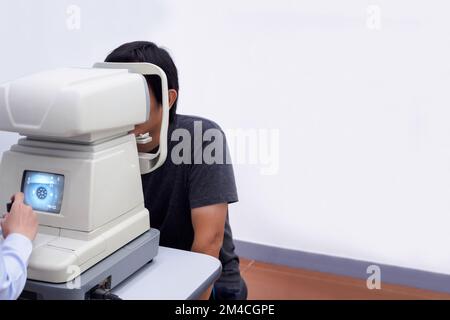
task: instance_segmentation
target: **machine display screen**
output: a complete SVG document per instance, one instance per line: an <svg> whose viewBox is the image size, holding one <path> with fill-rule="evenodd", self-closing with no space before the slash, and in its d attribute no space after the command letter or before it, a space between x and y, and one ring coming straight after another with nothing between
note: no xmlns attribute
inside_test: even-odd
<svg viewBox="0 0 450 320"><path fill-rule="evenodd" d="M24 194L24 202L35 210L43 212L59 214L60 212L63 198L64 184L64 176L59 174L31 171L25 171L23 177L21 190Z"/></svg>

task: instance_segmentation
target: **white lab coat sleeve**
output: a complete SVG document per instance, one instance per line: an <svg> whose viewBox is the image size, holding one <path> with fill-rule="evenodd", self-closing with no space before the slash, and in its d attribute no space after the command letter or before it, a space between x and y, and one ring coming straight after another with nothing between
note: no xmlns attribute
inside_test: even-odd
<svg viewBox="0 0 450 320"><path fill-rule="evenodd" d="M24 287L27 276L27 264L32 251L32 242L26 237L17 233L9 235L0 246L0 300L10 300L17 299Z"/></svg>

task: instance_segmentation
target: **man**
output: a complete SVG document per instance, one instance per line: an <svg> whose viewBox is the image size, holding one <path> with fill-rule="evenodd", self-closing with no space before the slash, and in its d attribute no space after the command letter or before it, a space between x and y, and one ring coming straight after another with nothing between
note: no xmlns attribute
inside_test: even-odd
<svg viewBox="0 0 450 320"><path fill-rule="evenodd" d="M7 300L17 299L24 287L27 276L27 263L32 250L32 241L36 235L38 227L37 217L32 208L24 204L24 197L23 193L17 193L11 199L13 202L10 212L5 215L1 222L2 233L4 240L0 247L0 300Z"/></svg>
<svg viewBox="0 0 450 320"><path fill-rule="evenodd" d="M206 299L247 299L247 288L240 274L238 257L235 253L231 230L228 218L228 204L238 201L232 165L226 163L227 158L212 164L195 161L202 153L205 143L195 146L194 140L199 128L202 136L208 129L213 129L220 133L220 140L225 141L224 148L221 153L225 158L227 153L225 137L219 126L213 122L202 118L176 114L177 100L179 90L177 68L167 51L150 42L139 41L123 44L108 55L105 62L143 62L152 63L162 68L167 75L169 91L170 121L168 136L168 156L164 165L153 172L142 176L145 206L149 209L152 227L160 229L160 245L207 254L220 259L222 263L222 276L201 298ZM139 152L150 152L158 149L162 115L162 91L159 76L145 76L149 86L151 109L150 120L145 123L135 126L134 135L149 133L154 138L147 144L138 146ZM183 132L190 136L190 151L183 150L192 154L178 154L176 146ZM178 156L192 160L180 162L173 159Z"/></svg>

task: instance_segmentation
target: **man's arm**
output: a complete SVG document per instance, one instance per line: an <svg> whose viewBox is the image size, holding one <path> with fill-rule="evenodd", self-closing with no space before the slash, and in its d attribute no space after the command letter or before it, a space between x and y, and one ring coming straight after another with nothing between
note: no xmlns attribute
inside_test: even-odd
<svg viewBox="0 0 450 320"><path fill-rule="evenodd" d="M192 251L209 255L217 258L219 257L219 253L223 243L225 223L228 210L228 203L221 203L192 209L191 211L193 228L194 230L194 239L192 247ZM208 299L212 290L211 286L201 297L200 299Z"/></svg>

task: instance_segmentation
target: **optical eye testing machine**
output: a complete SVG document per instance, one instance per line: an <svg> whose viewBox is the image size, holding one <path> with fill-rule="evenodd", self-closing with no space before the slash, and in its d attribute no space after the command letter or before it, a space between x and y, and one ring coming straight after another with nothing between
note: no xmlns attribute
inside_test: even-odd
<svg viewBox="0 0 450 320"><path fill-rule="evenodd" d="M11 195L20 190L25 194L25 203L31 206L38 215L39 227L28 266L28 278L22 298L31 299L89 299L93 291L99 288L107 290L112 289L147 263L157 254L159 242L159 231L150 228L149 212L144 206L141 175L153 171L163 164L167 155L167 133L169 113L167 79L162 69L155 65L146 63L96 63L93 68L66 68L47 71L27 76L0 86L0 130L18 133L24 137L3 154L0 166L0 203L7 204ZM136 143L146 143L152 140L148 134L137 137L129 133L136 125L144 122L150 118L150 99L147 83L143 75L157 75L161 78L163 97L163 114L159 150L154 154L138 154Z"/></svg>

